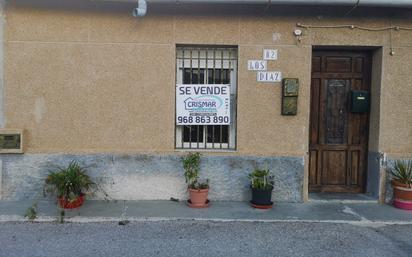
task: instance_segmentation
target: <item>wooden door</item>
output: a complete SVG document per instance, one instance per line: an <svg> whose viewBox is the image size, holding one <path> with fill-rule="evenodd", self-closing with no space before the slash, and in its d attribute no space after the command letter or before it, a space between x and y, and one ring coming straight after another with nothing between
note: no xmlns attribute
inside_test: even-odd
<svg viewBox="0 0 412 257"><path fill-rule="evenodd" d="M350 90L370 90L370 79L371 59L368 52L338 51L313 51L312 63L311 100L309 159L309 192L336 192L359 193L364 192L366 175L369 113L352 113L350 109Z"/></svg>

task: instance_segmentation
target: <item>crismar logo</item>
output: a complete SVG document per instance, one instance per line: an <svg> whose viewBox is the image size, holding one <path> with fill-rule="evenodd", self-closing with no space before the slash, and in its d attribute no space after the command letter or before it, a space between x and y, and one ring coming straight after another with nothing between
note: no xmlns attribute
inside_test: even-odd
<svg viewBox="0 0 412 257"><path fill-rule="evenodd" d="M223 103L223 101L218 97L210 95L206 95L208 96L201 96L194 98L190 97L185 100L184 101L186 110L200 111L203 110L215 110L221 107Z"/></svg>

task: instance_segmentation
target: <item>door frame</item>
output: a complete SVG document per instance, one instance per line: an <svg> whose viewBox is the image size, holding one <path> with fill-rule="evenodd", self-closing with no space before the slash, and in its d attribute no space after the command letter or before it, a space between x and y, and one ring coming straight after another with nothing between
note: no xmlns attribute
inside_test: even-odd
<svg viewBox="0 0 412 257"><path fill-rule="evenodd" d="M308 115L309 120L308 127L308 142L307 147L308 151L305 159L306 167L306 175L305 192L308 194L304 197L307 201L309 197L309 176L310 176L309 172L310 166L309 167L310 155L310 140L311 122L310 118L312 113L311 107L312 103L312 65L313 53L317 51L334 52L342 51L349 52L362 52L368 55L370 61L367 68L369 88L369 91L371 96L370 103L370 107L372 104L372 93L373 85L374 81L373 76L375 57L374 57L376 52L379 52L374 50L383 49L380 47L373 47L353 46L349 47L345 46L312 46L311 56L310 60L311 62L310 75L311 81L310 79L309 98L310 98L308 107L309 109ZM362 193L366 193L367 191L368 178L369 168L369 158L368 158L370 150L369 149L371 129L374 129L371 127L371 123L372 107L370 109L367 120L368 130L366 135L367 139L365 151L365 157L363 157L364 166L363 170Z"/></svg>

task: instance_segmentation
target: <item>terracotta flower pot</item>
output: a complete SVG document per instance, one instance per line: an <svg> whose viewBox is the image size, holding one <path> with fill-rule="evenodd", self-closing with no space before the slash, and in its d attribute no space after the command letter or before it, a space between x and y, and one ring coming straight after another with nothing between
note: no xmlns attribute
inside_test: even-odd
<svg viewBox="0 0 412 257"><path fill-rule="evenodd" d="M71 209L78 208L83 205L84 201L84 194L82 194L75 199L71 201L70 201L63 197L59 197L58 200L59 205L63 208L66 209Z"/></svg>
<svg viewBox="0 0 412 257"><path fill-rule="evenodd" d="M395 207L406 210L412 210L412 186L407 184L400 183L399 181L393 180L392 179L392 184L394 197L394 201L393 203Z"/></svg>
<svg viewBox="0 0 412 257"><path fill-rule="evenodd" d="M394 198L406 201L412 201L412 186L407 184L403 184L395 180L392 180L392 185L394 194Z"/></svg>
<svg viewBox="0 0 412 257"><path fill-rule="evenodd" d="M208 204L209 202L207 198L208 198L208 193L209 189L194 189L188 188L190 199L188 202L189 206L193 208L203 208L208 207Z"/></svg>

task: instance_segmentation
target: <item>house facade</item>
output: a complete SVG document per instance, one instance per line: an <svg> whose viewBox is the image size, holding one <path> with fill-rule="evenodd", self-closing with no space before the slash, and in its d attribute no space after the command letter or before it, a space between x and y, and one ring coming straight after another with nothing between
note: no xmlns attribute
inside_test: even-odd
<svg viewBox="0 0 412 257"><path fill-rule="evenodd" d="M22 146L0 155L0 200L34 199L40 195L46 172L75 160L84 165L113 199L141 200L185 198L186 192L181 157L190 152L202 152L201 174L210 180L210 200L249 200L248 173L257 168L271 169L275 178L274 201L301 202L308 200L308 192L332 192L365 193L383 201L388 191L385 166L397 159L412 159L412 5L403 6L311 5L273 5L259 1L255 4L217 3L186 1L148 1L145 17L132 17L132 10L137 7L137 2L72 0L50 1L45 0L33 1L2 1L0 68L0 124L5 135L18 135Z"/></svg>

